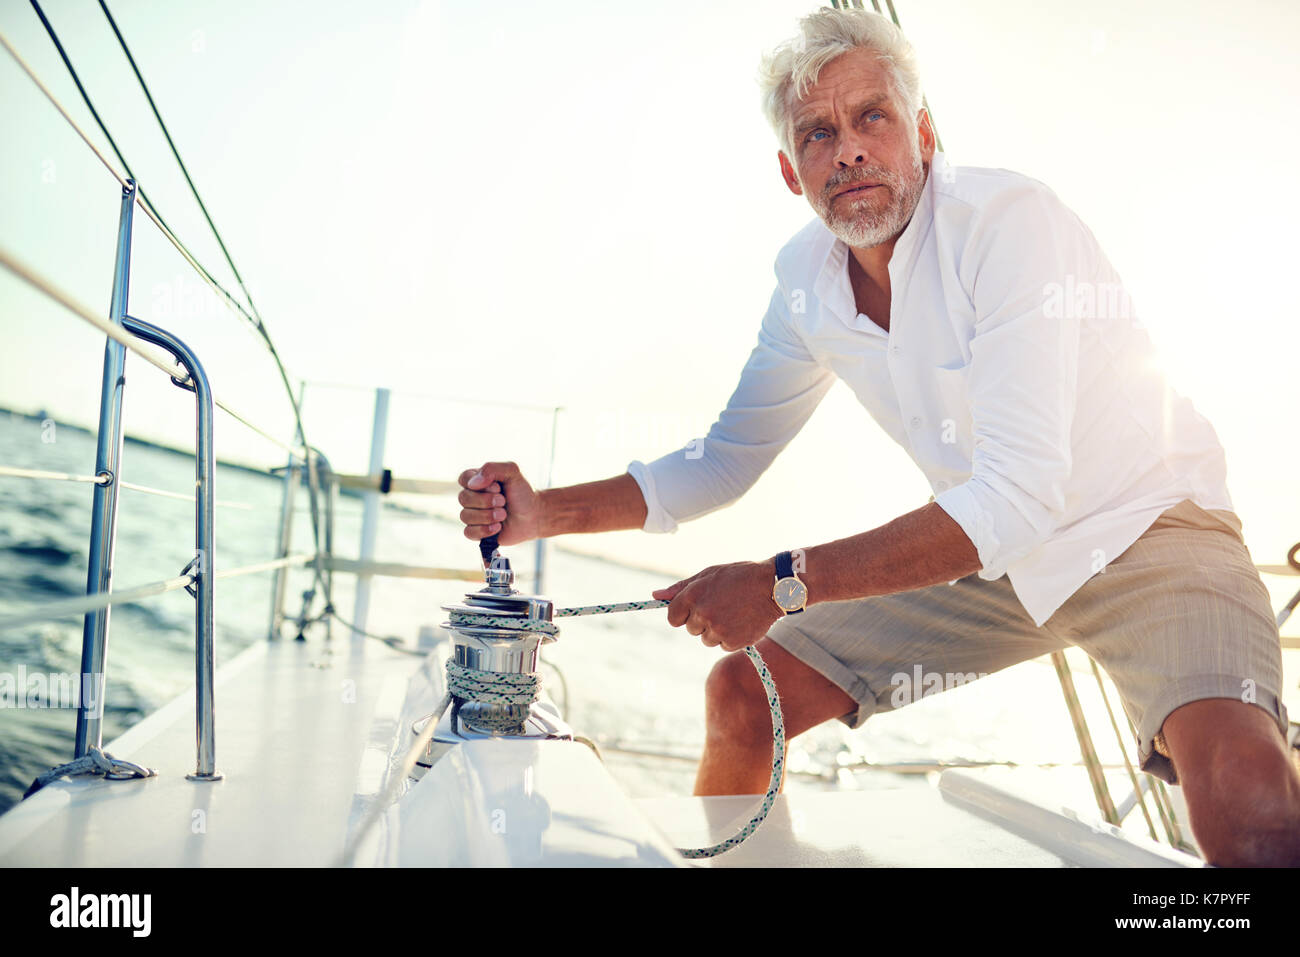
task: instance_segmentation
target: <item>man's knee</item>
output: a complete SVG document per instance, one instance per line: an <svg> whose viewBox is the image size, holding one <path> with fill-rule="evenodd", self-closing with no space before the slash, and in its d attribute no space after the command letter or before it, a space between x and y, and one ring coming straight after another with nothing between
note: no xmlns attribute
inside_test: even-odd
<svg viewBox="0 0 1300 957"><path fill-rule="evenodd" d="M1231 706L1199 705L1200 714L1194 724L1188 720L1170 734L1170 722L1166 721L1166 737L1193 819L1193 830L1207 860L1222 867L1279 864L1300 864L1300 779L1283 740L1276 730L1250 712ZM1208 719L1218 717L1224 720L1217 728L1210 725Z"/></svg>
<svg viewBox="0 0 1300 957"><path fill-rule="evenodd" d="M1200 804L1205 811L1197 837L1207 861L1220 866L1300 865L1300 782L1288 756L1271 742L1256 740L1216 752L1216 761L1184 782L1185 791L1199 790Z"/></svg>
<svg viewBox="0 0 1300 957"><path fill-rule="evenodd" d="M770 747L772 734L770 712L765 692L753 666L744 652L735 652L722 657L710 671L705 686L707 734L711 740L726 740L734 745L750 745L756 748Z"/></svg>

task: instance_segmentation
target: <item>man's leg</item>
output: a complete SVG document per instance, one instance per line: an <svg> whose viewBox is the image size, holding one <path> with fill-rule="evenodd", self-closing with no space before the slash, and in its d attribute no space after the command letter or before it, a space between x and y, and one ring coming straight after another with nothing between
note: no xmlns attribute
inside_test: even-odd
<svg viewBox="0 0 1300 957"><path fill-rule="evenodd" d="M1164 738L1188 806L1193 833L1207 861L1218 866L1300 866L1300 778L1274 718L1257 706L1233 699L1215 698L1189 702L1170 713L1163 723Z"/></svg>
<svg viewBox="0 0 1300 957"><path fill-rule="evenodd" d="M1280 697L1283 679L1278 629L1270 599L1243 539L1239 517L1227 510L1206 509L1187 499L1165 511L1137 541L1079 589L1049 621L1094 658L1112 677L1138 734L1141 766L1151 774L1184 787L1194 835L1211 864L1300 863L1300 785L1283 736L1288 721Z"/></svg>
<svg viewBox="0 0 1300 957"><path fill-rule="evenodd" d="M706 684L706 742L695 785L695 795L765 794L771 777L772 729L766 693L749 657L742 651L729 654L714 666ZM766 636L756 645L779 691L787 741L819 724L857 710L859 704L840 688Z"/></svg>
<svg viewBox="0 0 1300 957"><path fill-rule="evenodd" d="M781 699L787 742L818 724L837 718L850 728L859 727L871 713L890 710L921 696L924 688L908 683L918 668L925 675L961 676L964 682L1066 646L1065 640L1036 627L1019 602L1007 576L988 582L973 574L952 585L944 584L857 601L824 603L778 620L756 646L770 669ZM696 795L764 793L770 780L772 739L768 700L753 666L741 651L719 660L706 683L707 740L695 787Z"/></svg>

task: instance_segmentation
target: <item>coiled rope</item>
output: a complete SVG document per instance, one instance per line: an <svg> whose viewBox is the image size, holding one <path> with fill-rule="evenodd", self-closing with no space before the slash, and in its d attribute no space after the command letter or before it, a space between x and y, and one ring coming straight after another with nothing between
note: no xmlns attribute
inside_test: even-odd
<svg viewBox="0 0 1300 957"><path fill-rule="evenodd" d="M711 858L738 846L754 833L768 815L780 788L785 758L785 739L783 717L777 690L765 663L754 646L743 649L755 667L767 695L773 731L773 756L770 782L756 813L735 835L711 847L677 850L688 859ZM540 676L536 674L501 674L466 668L448 660L447 665L449 695L458 699L489 703L532 704L540 688ZM559 628L551 622L499 616L470 614L463 611L449 611L450 627L465 626L492 627L555 634ZM669 601L648 600L555 609L553 617L573 617L667 607ZM428 723L437 724L435 718Z"/></svg>
<svg viewBox="0 0 1300 957"><path fill-rule="evenodd" d="M446 663L448 691L454 698L464 701L526 705L532 704L537 698L540 687L540 676L534 673L505 673L484 671L460 665L450 658Z"/></svg>

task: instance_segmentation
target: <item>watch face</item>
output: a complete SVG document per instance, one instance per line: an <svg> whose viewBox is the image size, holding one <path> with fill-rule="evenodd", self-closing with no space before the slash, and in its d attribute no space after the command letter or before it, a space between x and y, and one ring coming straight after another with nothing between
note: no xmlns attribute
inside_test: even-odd
<svg viewBox="0 0 1300 957"><path fill-rule="evenodd" d="M774 597L778 605L784 610L788 612L800 609L806 604L807 590L803 583L796 578L791 577L777 581L774 587Z"/></svg>

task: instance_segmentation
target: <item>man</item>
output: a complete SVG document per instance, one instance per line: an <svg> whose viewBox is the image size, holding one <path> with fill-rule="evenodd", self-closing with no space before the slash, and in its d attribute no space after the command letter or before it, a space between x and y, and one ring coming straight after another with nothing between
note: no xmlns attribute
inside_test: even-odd
<svg viewBox="0 0 1300 957"><path fill-rule="evenodd" d="M928 504L872 531L763 560L715 566L653 594L669 601L668 621L727 651L706 683L707 741L696 784L696 794L762 793L768 780L771 745L764 692L740 649L756 642L779 688L790 738L833 717L856 729L871 713L905 704L924 689L898 687L898 676L984 674L1074 643L1109 671L1139 734L1143 770L1183 786L1196 839L1211 863L1300 865L1300 780L1287 749L1278 630L1226 488L1224 452L1211 425L1165 383L1118 277L1086 227L1041 183L1005 170L952 168L937 150L911 47L892 24L871 12L825 9L802 20L802 34L764 59L765 109L780 142L779 163L785 184L818 214L776 257L777 287L738 388L702 443L600 482L535 493L513 463L490 463L461 475L466 536L498 535L503 546L547 535L632 528L663 532L730 503L744 493L799 430L838 375L923 471L936 493Z"/></svg>

